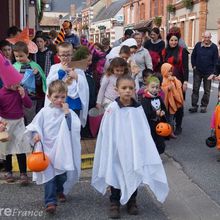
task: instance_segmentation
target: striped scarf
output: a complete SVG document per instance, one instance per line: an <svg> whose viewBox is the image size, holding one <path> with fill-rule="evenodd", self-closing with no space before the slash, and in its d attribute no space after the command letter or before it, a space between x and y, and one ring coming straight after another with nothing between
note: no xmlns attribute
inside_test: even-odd
<svg viewBox="0 0 220 220"><path fill-rule="evenodd" d="M64 42L65 36L64 30L62 27L57 37L54 42L55 45L60 44L58 43Z"/></svg>

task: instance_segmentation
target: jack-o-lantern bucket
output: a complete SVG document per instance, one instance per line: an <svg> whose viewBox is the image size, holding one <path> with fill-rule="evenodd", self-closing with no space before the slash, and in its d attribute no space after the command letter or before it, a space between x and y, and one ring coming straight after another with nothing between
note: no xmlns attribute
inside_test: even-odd
<svg viewBox="0 0 220 220"><path fill-rule="evenodd" d="M160 122L156 127L156 133L161 136L166 137L170 135L171 135L172 131L172 128L170 124L165 122Z"/></svg>
<svg viewBox="0 0 220 220"><path fill-rule="evenodd" d="M43 171L48 167L50 162L48 157L49 156L45 155L43 146L41 142L39 143L41 143L42 151L42 152L33 152L29 155L27 159L27 165L30 170L34 172L39 172ZM36 143L35 144L33 147L33 151L34 151L34 147L35 147Z"/></svg>

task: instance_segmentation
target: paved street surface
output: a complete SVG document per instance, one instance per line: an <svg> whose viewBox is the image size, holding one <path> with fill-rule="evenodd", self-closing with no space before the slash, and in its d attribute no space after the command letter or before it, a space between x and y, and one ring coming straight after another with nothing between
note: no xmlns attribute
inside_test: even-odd
<svg viewBox="0 0 220 220"><path fill-rule="evenodd" d="M220 177L219 173L220 167L220 163L216 161L220 157L220 153L215 149L210 149L206 147L205 142L206 137L210 135L209 130L210 118L217 99L217 85L213 85L210 104L208 109L208 113L203 114L199 112L194 114L189 113L191 89L187 92L185 115L183 125L183 133L175 140L166 141L167 145L166 154L161 157L163 161L167 175L170 189L169 196L163 205L157 202L150 191L146 187L142 186L139 188L137 201L140 213L137 217L129 216L126 212L126 207L121 207L121 215L122 219L143 220L141 219L156 220L220 220ZM97 192L90 186L91 170L83 170L81 180L74 188L69 195L65 204L58 204L56 216L52 217L44 214L43 193L43 186L37 186L33 183L26 187L20 187L18 183L10 184L6 184L3 179L3 173L0 173L0 219L30 219L30 217L34 219L74 219L78 220L85 219L89 219L93 220L100 219L107 219L108 208L109 204L108 193L104 196ZM89 149L85 149L87 142L83 142L84 153L91 153Z"/></svg>

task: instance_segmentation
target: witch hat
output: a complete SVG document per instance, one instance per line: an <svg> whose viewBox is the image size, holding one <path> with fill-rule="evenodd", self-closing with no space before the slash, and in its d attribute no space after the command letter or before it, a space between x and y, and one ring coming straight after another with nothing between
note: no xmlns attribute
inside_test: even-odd
<svg viewBox="0 0 220 220"><path fill-rule="evenodd" d="M32 41L30 40L29 36L29 32L28 28L24 28L26 29L23 29L23 31L15 37L11 38L7 38L6 40L10 42L10 43L14 45L16 43L19 41L21 41L27 44L29 52L30 53L34 54L38 52L38 48L36 44Z"/></svg>
<svg viewBox="0 0 220 220"><path fill-rule="evenodd" d="M7 86L15 85L20 83L23 77L23 75L18 72L13 66L10 62L11 61L7 60L0 52L0 77L2 81L4 86L9 87Z"/></svg>

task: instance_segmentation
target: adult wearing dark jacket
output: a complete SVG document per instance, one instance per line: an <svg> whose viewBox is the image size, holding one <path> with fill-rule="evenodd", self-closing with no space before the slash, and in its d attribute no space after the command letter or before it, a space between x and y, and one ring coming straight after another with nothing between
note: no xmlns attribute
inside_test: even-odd
<svg viewBox="0 0 220 220"><path fill-rule="evenodd" d="M173 73L176 78L181 81L183 90L184 97L185 99L185 92L187 88L188 78L189 73L188 64L188 51L184 48L180 46L179 45L180 34L172 32L167 34L167 47L162 51L163 63L168 63L172 65L173 67ZM177 111L175 115L176 128L175 129L175 135L179 135L182 131L183 108L184 107L182 107L177 110Z"/></svg>
<svg viewBox="0 0 220 220"><path fill-rule="evenodd" d="M152 60L153 67L153 71L158 72L160 71L160 69L162 62L162 54L161 56L162 51L165 47L165 43L162 39L159 28L155 27L151 30L150 35L150 39L144 42L144 48L148 49L149 52L151 56Z"/></svg>
<svg viewBox="0 0 220 220"><path fill-rule="evenodd" d="M192 107L188 110L192 113L197 112L198 108L199 93L199 89L202 81L203 81L204 94L201 100L201 113L205 113L207 111L207 107L209 102L211 86L211 80L213 77L215 73L215 68L218 58L218 49L216 45L211 41L211 33L207 32L205 32L203 36L203 41L196 44L193 50L191 57L191 62L193 70L193 89L191 99Z"/></svg>

